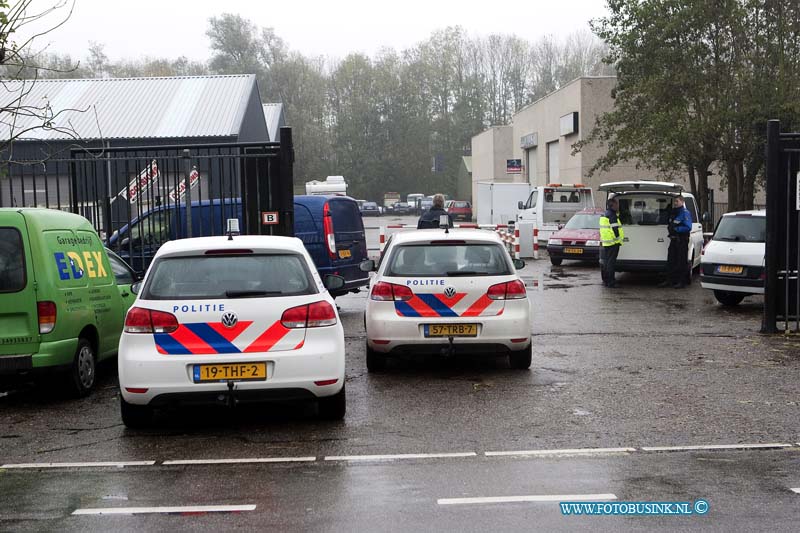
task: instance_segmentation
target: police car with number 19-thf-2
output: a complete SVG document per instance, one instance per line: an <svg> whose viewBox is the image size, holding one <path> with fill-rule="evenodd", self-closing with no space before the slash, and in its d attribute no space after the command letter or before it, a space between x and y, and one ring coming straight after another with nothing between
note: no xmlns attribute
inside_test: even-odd
<svg viewBox="0 0 800 533"><path fill-rule="evenodd" d="M406 354L441 355L474 354L492 356L508 356L512 368L527 369L531 363L531 327L530 306L525 286L514 268L525 266L521 260L513 261L498 236L486 231L474 229L427 229L397 233L392 236L370 285L365 317L367 366L369 371L381 370L385 366L387 357ZM364 270L375 269L374 261L366 261L361 265Z"/></svg>
<svg viewBox="0 0 800 533"><path fill-rule="evenodd" d="M176 405L213 404L234 406L240 403L274 400L317 400L321 418L342 419L345 413L345 358L343 329L329 289L345 283L342 277L330 276L323 283L300 239L265 236L218 236L171 241L160 247L140 287L133 307L129 310L120 342L118 360L122 418L126 426L137 427L148 425L156 408Z"/></svg>

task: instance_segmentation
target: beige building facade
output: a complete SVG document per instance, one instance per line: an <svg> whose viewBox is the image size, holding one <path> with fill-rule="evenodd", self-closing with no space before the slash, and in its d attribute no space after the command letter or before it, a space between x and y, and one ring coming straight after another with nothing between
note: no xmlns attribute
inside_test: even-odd
<svg viewBox="0 0 800 533"><path fill-rule="evenodd" d="M632 180L659 180L680 182L689 190L687 176L665 177L657 171L636 167L636 161L623 162L606 171L598 172L589 178L589 171L606 152L606 147L595 143L583 147L581 151L573 154L573 145L587 137L591 132L598 116L613 109L612 92L616 85L616 77L581 77L518 111L509 126L496 126L472 137L473 173L473 200L477 203L476 188L477 181L527 182L534 186L552 183L580 183L590 186L595 192L595 203L602 207L606 195L597 192L598 185L606 182ZM716 192L715 202L727 201L719 173L715 172L709 179L709 187ZM507 159L519 159L522 163L522 172L518 174L506 174ZM760 190L756 195L756 204L763 203L764 193Z"/></svg>
<svg viewBox="0 0 800 533"><path fill-rule="evenodd" d="M603 182L659 178L656 172L636 168L633 162L620 164L606 172L597 172L592 177L588 176L590 170L604 153L604 147L592 144L573 154L573 145L589 135L599 115L613 108L611 93L616 83L616 77L581 77L520 110L514 115L512 125L494 127L472 138L473 168L473 199L477 181L518 181L527 182L534 186L555 183L573 184L580 183L590 186L594 191ZM522 173L512 175L506 174L506 159L519 159L522 163ZM595 192L595 201L602 206L605 195ZM510 140L511 146L502 144ZM496 134L502 129L503 135Z"/></svg>

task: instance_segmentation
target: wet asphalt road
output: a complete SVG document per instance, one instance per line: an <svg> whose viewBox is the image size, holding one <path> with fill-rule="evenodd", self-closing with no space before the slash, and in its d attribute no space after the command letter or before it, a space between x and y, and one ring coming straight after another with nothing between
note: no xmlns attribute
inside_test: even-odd
<svg viewBox="0 0 800 533"><path fill-rule="evenodd" d="M800 485L798 419L800 399L800 339L760 336L761 298L748 299L736 309L721 308L697 282L688 290L656 289L657 277L621 274L619 290L603 290L596 267L569 262L553 268L546 259L530 263L523 272L533 307L534 360L530 371L514 371L502 359L394 360L385 373L367 374L364 360L363 293L338 299L347 338L348 415L344 423L317 422L312 406L270 406L244 409L165 412L150 431L127 431L120 422L114 364L101 369L98 393L87 399L67 400L44 384L19 386L0 397L0 464L114 461L153 461L149 466L0 469L0 530L159 530L163 529L408 530L650 529L792 530L800 516ZM709 501L709 515L681 517L564 517L555 502L442 504L439 499L471 497L581 495L613 494L619 501ZM257 509L233 514L113 516L70 516L78 508L214 504L255 504ZM492 452L585 448L629 448L633 451L578 455L494 457ZM172 459L305 458L303 462L196 465L164 465ZM646 451L646 447L726 444L781 443L781 449ZM388 454L467 454L459 457L393 458L339 460L335 457Z"/></svg>

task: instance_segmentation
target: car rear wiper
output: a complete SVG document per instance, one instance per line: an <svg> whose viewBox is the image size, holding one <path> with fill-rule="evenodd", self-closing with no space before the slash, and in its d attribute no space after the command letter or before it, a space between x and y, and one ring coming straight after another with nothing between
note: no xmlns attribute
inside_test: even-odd
<svg viewBox="0 0 800 533"><path fill-rule="evenodd" d="M225 292L226 297L231 298L244 298L251 297L270 296L275 296L284 294L282 291L274 291L252 290L231 290Z"/></svg>
<svg viewBox="0 0 800 533"><path fill-rule="evenodd" d="M463 270L457 271L446 271L446 275L450 277L463 276L485 276L490 274L487 272L469 271Z"/></svg>

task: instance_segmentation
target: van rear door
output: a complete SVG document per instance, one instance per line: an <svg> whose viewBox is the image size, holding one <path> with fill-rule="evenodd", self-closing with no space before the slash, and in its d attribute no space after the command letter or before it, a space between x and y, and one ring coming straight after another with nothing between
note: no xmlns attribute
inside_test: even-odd
<svg viewBox="0 0 800 533"><path fill-rule="evenodd" d="M35 288L36 283L27 231L23 215L17 212L5 211L0 216L0 375L4 371L24 370L31 363L9 356L20 355L30 355L38 351L40 338L38 322L37 299Z"/></svg>
<svg viewBox="0 0 800 533"><path fill-rule="evenodd" d="M355 201L348 198L332 198L327 202L328 210L332 219L335 244L335 255L332 259L332 264L348 282L367 277L359 268L359 264L368 258L365 234L362 218Z"/></svg>

